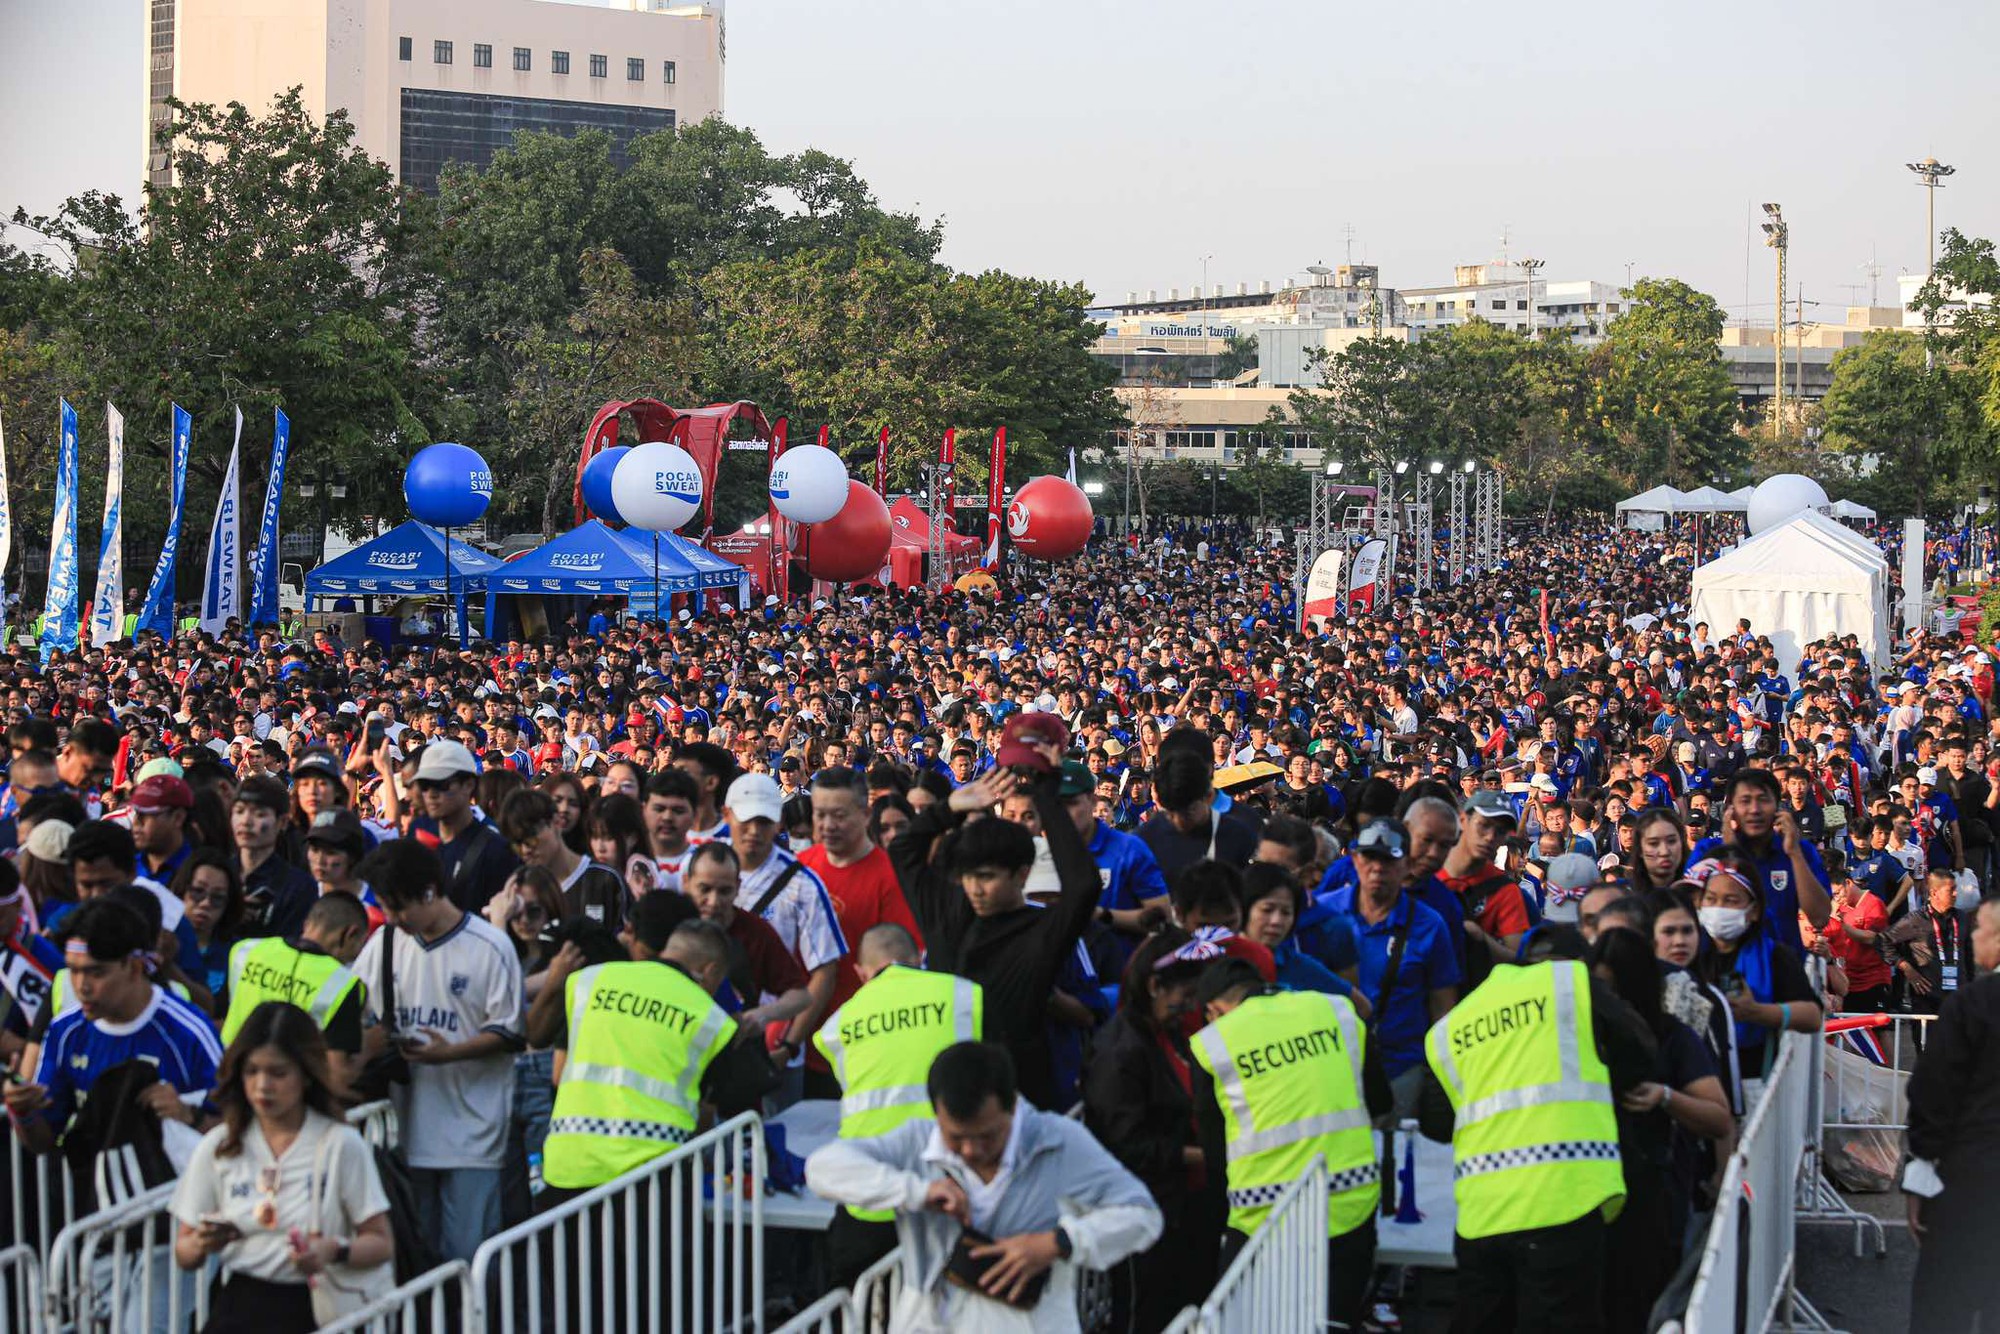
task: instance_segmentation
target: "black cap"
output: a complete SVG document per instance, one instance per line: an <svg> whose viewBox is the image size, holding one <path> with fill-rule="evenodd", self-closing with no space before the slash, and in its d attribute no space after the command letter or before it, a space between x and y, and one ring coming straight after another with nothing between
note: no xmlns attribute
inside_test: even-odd
<svg viewBox="0 0 2000 1334"><path fill-rule="evenodd" d="M1223 958L1204 967L1196 985L1196 1002L1203 1006L1232 991L1243 987L1255 992L1263 991L1268 984L1255 966L1246 960L1232 956Z"/></svg>
<svg viewBox="0 0 2000 1334"><path fill-rule="evenodd" d="M1392 818L1381 818L1371 822L1362 828L1350 845L1348 851L1352 856L1370 856L1399 860L1405 857L1408 846L1407 830L1401 822Z"/></svg>

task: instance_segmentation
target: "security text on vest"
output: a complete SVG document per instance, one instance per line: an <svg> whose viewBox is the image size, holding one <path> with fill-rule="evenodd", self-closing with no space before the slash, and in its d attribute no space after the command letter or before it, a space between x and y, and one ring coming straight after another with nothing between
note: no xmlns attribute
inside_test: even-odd
<svg viewBox="0 0 2000 1334"><path fill-rule="evenodd" d="M1239 1074L1246 1079L1310 1058L1338 1053L1343 1049L1338 1032L1332 1029L1317 1029L1309 1032L1241 1051L1233 1058Z"/></svg>
<svg viewBox="0 0 2000 1334"><path fill-rule="evenodd" d="M1478 1015L1462 1027L1453 1027L1450 1031L1452 1051L1456 1055L1502 1034L1527 1028L1531 1022L1539 1024L1546 1021L1548 1003L1546 998L1526 998L1491 1012Z"/></svg>
<svg viewBox="0 0 2000 1334"><path fill-rule="evenodd" d="M687 1032L700 1017L690 1011L660 999L633 992L618 990L597 991L591 995L588 1006L589 1010L606 1011L626 1015L636 1019L672 1025L679 1032Z"/></svg>
<svg viewBox="0 0 2000 1334"><path fill-rule="evenodd" d="M838 1032L841 1042L850 1045L864 1038L891 1033L906 1029L944 1023L948 1006L943 1002L925 1002L871 1014L842 1023Z"/></svg>

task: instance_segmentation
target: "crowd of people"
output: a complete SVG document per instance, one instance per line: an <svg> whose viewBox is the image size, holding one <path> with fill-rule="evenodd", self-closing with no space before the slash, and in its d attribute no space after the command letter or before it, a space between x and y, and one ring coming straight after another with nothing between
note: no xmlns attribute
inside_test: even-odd
<svg viewBox="0 0 2000 1334"><path fill-rule="evenodd" d="M936 590L858 590L646 625L591 608L586 632L470 647L341 642L333 621L294 638L189 634L55 656L0 654L8 760L0 808L0 1043L7 1109L23 1146L84 1165L133 1144L174 1194L181 1265L223 1261L211 1329L309 1329L424 1262L466 1258L501 1229L662 1154L712 1116L839 1098L842 1137L810 1160L813 1188L842 1205L827 1241L828 1272L844 1283L901 1240L911 1281L901 1328L981 1328L981 1302L1032 1308L1034 1328L1072 1328L1074 1269L1111 1269L1119 1328L1158 1329L1207 1290L1314 1154L1328 1163L1335 1326L1395 1328L1397 1275L1372 1263L1383 1176L1371 1129L1413 1123L1457 1154L1459 1328L1639 1331L1688 1273L1733 1138L1787 1031L1813 1033L1831 1011L1937 1012L2000 960L2000 907L1979 907L2000 829L1994 643L1913 632L1880 664L1849 638L1782 662L1762 626L1689 623L1686 538L1578 524L1520 530L1500 568L1366 615L1297 627L1289 555L1235 531L1038 567L991 598ZM343 1107L386 1095L399 1114L400 1154L381 1163L340 1119ZM1525 1063L1561 1051L1562 1078L1528 1080Z"/></svg>

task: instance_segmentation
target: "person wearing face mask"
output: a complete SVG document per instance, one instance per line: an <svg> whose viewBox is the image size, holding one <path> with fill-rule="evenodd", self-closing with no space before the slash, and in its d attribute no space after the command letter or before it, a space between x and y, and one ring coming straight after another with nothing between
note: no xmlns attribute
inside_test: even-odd
<svg viewBox="0 0 2000 1334"><path fill-rule="evenodd" d="M1764 915L1764 901L1752 883L1753 871L1739 862L1705 858L1689 868L1689 877L1700 886L1696 895L1697 919L1708 942L1695 961L1694 972L1725 995L1734 1020L1741 1069L1746 1079L1760 1079L1778 1053L1775 1035L1784 1031L1816 1032L1823 1018L1823 1009L1797 952L1780 942Z"/></svg>

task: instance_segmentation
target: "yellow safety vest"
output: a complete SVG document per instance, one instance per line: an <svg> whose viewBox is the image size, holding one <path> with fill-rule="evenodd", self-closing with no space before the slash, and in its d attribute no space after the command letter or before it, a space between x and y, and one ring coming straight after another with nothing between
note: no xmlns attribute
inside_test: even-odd
<svg viewBox="0 0 2000 1334"><path fill-rule="evenodd" d="M1608 1069L1596 1049L1589 973L1580 961L1560 960L1526 966L1498 965L1483 984L1429 1030L1426 1046L1429 1063L1446 1090L1455 1111L1454 1187L1459 1235L1475 1238L1562 1225L1602 1207L1608 1219L1622 1206L1625 1189Z"/></svg>
<svg viewBox="0 0 2000 1334"><path fill-rule="evenodd" d="M306 1011L322 1031L347 997L363 985L360 979L331 955L300 950L279 937L245 939L231 948L228 961L229 1006L220 1034L225 1046L232 1042L252 1011L266 1001L283 1001Z"/></svg>
<svg viewBox="0 0 2000 1334"><path fill-rule="evenodd" d="M931 1113L926 1081L935 1056L953 1043L979 1040L983 1033L983 987L967 979L893 964L856 992L814 1035L814 1044L827 1059L842 1087L840 1138L863 1138L885 1134ZM866 1221L891 1221L893 1212L849 1208L850 1215Z"/></svg>
<svg viewBox="0 0 2000 1334"><path fill-rule="evenodd" d="M549 1185L570 1189L600 1186L692 1139L698 1124L699 1086L704 1072L735 1036L736 1022L688 974L663 962L614 962L583 969L570 977L567 996L568 1046L544 1151L544 1177Z"/></svg>
<svg viewBox="0 0 2000 1334"><path fill-rule="evenodd" d="M1192 1055L1212 1077L1227 1136L1228 1225L1248 1235L1257 1231L1286 1187L1302 1177L1316 1156L1324 1158L1329 1181L1328 1236L1338 1236L1367 1224L1379 1204L1379 1173L1362 1082L1366 1032L1346 998L1301 990L1253 996L1193 1036Z"/></svg>
<svg viewBox="0 0 2000 1334"><path fill-rule="evenodd" d="M52 1019L80 1008L82 1003L69 992L66 968L58 968L52 976L47 998L44 1004L44 1012ZM191 994L187 985L177 980L164 984L166 989L183 1000L191 1000ZM163 985L156 981L155 986Z"/></svg>

